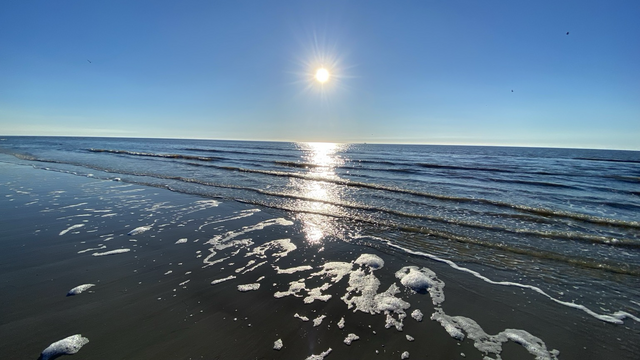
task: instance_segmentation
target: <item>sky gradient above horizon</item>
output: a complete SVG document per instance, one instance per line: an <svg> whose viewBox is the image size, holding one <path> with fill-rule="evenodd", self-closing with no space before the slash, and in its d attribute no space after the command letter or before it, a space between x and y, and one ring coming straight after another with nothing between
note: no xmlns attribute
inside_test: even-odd
<svg viewBox="0 0 640 360"><path fill-rule="evenodd" d="M250 140L447 144L603 148L640 150L640 1L428 1L386 2L372 1L274 2L252 1L224 2L122 1L98 2L76 1L44 2L26 0L0 3L0 135L50 135L194 138ZM322 65L332 74L325 85L313 80L314 73Z"/></svg>

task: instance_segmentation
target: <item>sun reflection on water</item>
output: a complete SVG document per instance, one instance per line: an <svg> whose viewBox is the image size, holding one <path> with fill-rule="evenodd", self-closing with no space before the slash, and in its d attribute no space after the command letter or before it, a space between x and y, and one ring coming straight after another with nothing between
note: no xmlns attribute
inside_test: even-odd
<svg viewBox="0 0 640 360"><path fill-rule="evenodd" d="M320 213L336 214L340 210L331 203L341 202L343 188L334 183L302 179L291 179L290 184L290 194L312 200L294 200L293 207L302 211L298 216L303 225L303 231L307 240L311 244L321 244L326 236L336 234L337 230L334 217L318 215ZM302 154L302 161L309 165L306 170L312 178L325 179L340 179L335 169L346 162L339 154L348 146L342 144L313 142L311 143L298 143L297 145Z"/></svg>

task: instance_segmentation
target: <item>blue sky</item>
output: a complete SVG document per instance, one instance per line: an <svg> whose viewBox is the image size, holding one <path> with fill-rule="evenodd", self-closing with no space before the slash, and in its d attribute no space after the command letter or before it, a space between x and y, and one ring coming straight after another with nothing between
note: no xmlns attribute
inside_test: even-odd
<svg viewBox="0 0 640 360"><path fill-rule="evenodd" d="M0 135L51 135L153 137L390 143L465 144L640 149L640 1L388 1L186 1L0 1ZM322 65L332 74L324 86L313 79L313 73Z"/></svg>

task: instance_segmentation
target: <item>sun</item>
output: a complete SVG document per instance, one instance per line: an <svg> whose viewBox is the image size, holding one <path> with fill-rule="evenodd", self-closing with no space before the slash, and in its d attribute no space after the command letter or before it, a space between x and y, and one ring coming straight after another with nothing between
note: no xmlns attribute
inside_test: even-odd
<svg viewBox="0 0 640 360"><path fill-rule="evenodd" d="M316 71L315 77L320 83L324 83L328 80L330 75L328 71L325 68L321 68Z"/></svg>

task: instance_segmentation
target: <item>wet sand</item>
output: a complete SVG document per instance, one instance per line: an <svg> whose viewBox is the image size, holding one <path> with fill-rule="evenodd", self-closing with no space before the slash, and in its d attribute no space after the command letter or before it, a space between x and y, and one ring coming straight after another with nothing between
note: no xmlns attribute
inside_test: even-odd
<svg viewBox="0 0 640 360"><path fill-rule="evenodd" d="M502 359L558 358L563 359L635 359L640 352L638 323L628 320L622 325L608 324L575 309L561 306L530 290L488 284L447 264L387 248L365 237L344 241L331 236L311 242L302 220L293 214L220 199L207 199L163 189L102 180L0 163L0 335L0 354L9 359L36 359L49 344L76 333L90 339L72 359L302 359L329 351L326 359L400 359L406 351L411 359L467 359L498 358L498 353L484 353L468 331L463 340L454 338L440 322L429 319L438 310L448 316L460 316L475 321L485 333L493 336L509 329L521 330L545 343L535 353L526 341L508 341L500 346ZM374 294L389 293L387 305L393 320L401 320L402 332L393 326L386 328L387 316L348 309L347 302L372 289L372 284L357 283L357 273L367 280L378 279L379 287L373 286ZM426 287L417 292L403 285L395 272L407 266L431 269L444 284L444 301L437 305ZM320 273L332 262L351 268L340 279ZM319 293L332 298L305 303L311 289L323 286ZM291 296L274 297L290 289L290 283L304 281L303 289ZM378 267L359 262L365 253L385 263ZM78 295L66 296L70 289L83 284L96 284ZM239 291L238 285L259 284L257 290ZM289 274L277 271L302 266L312 267ZM417 308L425 315L421 322L410 315ZM343 342L350 333L360 337L349 345ZM272 349L279 338L284 346L279 350ZM398 292L388 291L395 284Z"/></svg>

